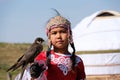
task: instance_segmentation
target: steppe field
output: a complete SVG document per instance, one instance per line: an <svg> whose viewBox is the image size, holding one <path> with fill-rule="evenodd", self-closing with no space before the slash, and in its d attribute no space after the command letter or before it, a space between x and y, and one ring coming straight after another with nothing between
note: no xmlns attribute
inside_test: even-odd
<svg viewBox="0 0 120 80"><path fill-rule="evenodd" d="M12 64L13 66L13 62L14 64L18 58L24 53L31 44L27 43L0 43L0 80L7 80L7 75L6 71ZM99 76L87 76L87 80L120 80L120 75L101 75ZM12 75L13 80L14 80L14 78L20 71L20 67L19 69L11 73ZM44 44L44 50L48 49L47 48L46 44L45 46ZM79 54L79 53L80 52L76 53Z"/></svg>

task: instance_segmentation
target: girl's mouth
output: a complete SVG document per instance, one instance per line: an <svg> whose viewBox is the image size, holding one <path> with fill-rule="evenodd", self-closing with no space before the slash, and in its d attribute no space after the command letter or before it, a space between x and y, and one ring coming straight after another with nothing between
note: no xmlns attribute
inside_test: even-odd
<svg viewBox="0 0 120 80"><path fill-rule="evenodd" d="M63 43L63 41L61 40L59 41L55 41L58 43Z"/></svg>

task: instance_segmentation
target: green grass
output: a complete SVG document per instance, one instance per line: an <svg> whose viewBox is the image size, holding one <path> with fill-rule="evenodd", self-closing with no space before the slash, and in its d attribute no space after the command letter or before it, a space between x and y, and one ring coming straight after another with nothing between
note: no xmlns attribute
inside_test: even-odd
<svg viewBox="0 0 120 80"><path fill-rule="evenodd" d="M28 49L31 44L27 43L20 43L22 44L18 43L0 43L0 80L7 80L7 76L6 78L7 75L6 70L17 61L17 60L27 49L27 47ZM13 78L19 73L21 69L19 68L20 69L13 71L15 72L10 73L13 75ZM45 51L47 47L44 45L44 49Z"/></svg>
<svg viewBox="0 0 120 80"><path fill-rule="evenodd" d="M19 56L21 56L24 52L30 45L31 44L19 44L5 43L0 43L0 80L7 80L7 76L6 78L7 74L6 71L9 67L15 63ZM19 70L17 70L11 74L15 74L16 76L16 72L17 74Z"/></svg>

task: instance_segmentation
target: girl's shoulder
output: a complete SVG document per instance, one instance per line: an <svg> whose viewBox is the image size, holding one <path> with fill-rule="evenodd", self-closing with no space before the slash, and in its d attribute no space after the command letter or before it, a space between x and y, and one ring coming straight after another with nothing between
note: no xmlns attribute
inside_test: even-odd
<svg viewBox="0 0 120 80"><path fill-rule="evenodd" d="M82 58L78 55L76 55L76 63L83 63L83 62Z"/></svg>
<svg viewBox="0 0 120 80"><path fill-rule="evenodd" d="M43 51L39 53L39 55L34 59L37 60L38 60L46 58L46 51Z"/></svg>
<svg viewBox="0 0 120 80"><path fill-rule="evenodd" d="M43 51L41 52L40 52L36 58L35 59L35 60L46 59L47 51ZM51 49L50 54L54 54L54 51L52 50Z"/></svg>

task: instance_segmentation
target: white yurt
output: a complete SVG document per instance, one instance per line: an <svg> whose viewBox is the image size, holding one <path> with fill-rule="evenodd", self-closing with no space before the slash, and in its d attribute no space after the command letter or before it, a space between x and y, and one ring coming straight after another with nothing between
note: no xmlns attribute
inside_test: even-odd
<svg viewBox="0 0 120 80"><path fill-rule="evenodd" d="M85 67L86 75L99 75L120 74L120 13L116 11L108 10L100 10L102 11L98 11L89 16L85 18L76 25L73 29L73 38L75 45L76 51L79 52L83 52L87 54L83 54L79 55L83 60Z"/></svg>

